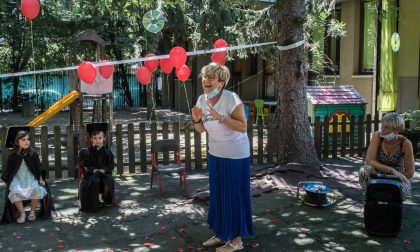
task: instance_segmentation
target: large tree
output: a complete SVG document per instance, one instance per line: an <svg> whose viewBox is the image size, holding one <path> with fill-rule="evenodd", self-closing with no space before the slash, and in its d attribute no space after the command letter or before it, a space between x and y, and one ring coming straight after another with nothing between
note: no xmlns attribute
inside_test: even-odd
<svg viewBox="0 0 420 252"><path fill-rule="evenodd" d="M276 143L278 163L297 162L306 165L319 168L320 164L315 151L308 118L306 94L305 63L304 49L303 45L291 49L278 51L278 62L277 66L278 78L278 94L280 105L276 111L274 119L274 125L272 137L272 143ZM278 34L277 39L278 45L283 46L292 44L296 42L304 40L305 4L305 0L287 0L277 4L277 24Z"/></svg>

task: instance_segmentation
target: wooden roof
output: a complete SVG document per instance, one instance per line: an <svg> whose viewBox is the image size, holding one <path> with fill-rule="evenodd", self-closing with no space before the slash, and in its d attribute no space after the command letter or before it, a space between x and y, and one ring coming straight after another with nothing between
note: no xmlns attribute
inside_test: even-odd
<svg viewBox="0 0 420 252"><path fill-rule="evenodd" d="M367 104L367 102L363 96L351 85L346 85L342 86L306 86L307 91L306 92L308 100L313 104L317 105L340 104Z"/></svg>

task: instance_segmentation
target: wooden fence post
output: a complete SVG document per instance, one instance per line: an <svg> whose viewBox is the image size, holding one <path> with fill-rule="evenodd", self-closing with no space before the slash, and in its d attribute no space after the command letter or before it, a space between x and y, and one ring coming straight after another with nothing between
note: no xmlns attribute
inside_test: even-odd
<svg viewBox="0 0 420 252"><path fill-rule="evenodd" d="M248 121L247 134L249 139L250 151L250 163L252 166L253 162L253 154L254 156L253 149L253 124L252 120L250 120Z"/></svg>
<svg viewBox="0 0 420 252"><path fill-rule="evenodd" d="M351 115L350 128L349 143L350 141L350 157L354 157L355 151L355 133L355 116L353 115Z"/></svg>
<svg viewBox="0 0 420 252"><path fill-rule="evenodd" d="M318 157L321 157L321 151L322 133L322 126L321 121L319 116L316 116L315 118L314 131L314 137L315 149Z"/></svg>
<svg viewBox="0 0 420 252"><path fill-rule="evenodd" d="M340 152L341 157L345 157L346 155L346 146L347 128L347 120L346 116L344 116L342 117L341 126L341 154Z"/></svg>
<svg viewBox="0 0 420 252"><path fill-rule="evenodd" d="M75 174L75 161L74 152L75 154L74 147L74 141L73 128L71 125L67 125L66 127L67 139L67 178L74 178Z"/></svg>
<svg viewBox="0 0 420 252"><path fill-rule="evenodd" d="M168 130L169 132L169 127L168 122L163 122L162 125L162 135L163 139L168 139L168 134L169 136ZM163 164L168 165L169 163L169 152L164 152L163 155Z"/></svg>
<svg viewBox="0 0 420 252"><path fill-rule="evenodd" d="M54 147L55 171L55 178L62 178L62 174L61 155L61 130L60 126L54 126Z"/></svg>
<svg viewBox="0 0 420 252"><path fill-rule="evenodd" d="M128 150L129 168L129 173L135 173L135 152L134 139L135 135L134 131L134 127L133 123L129 123L127 126L128 132Z"/></svg>
<svg viewBox="0 0 420 252"><path fill-rule="evenodd" d="M333 136L332 143L332 156L333 158L337 158L337 147L338 143L337 139L338 131L338 117L336 114L333 118L333 127L332 138Z"/></svg>
<svg viewBox="0 0 420 252"><path fill-rule="evenodd" d="M185 149L185 163L187 171L189 172L192 170L191 163L191 129L189 124L188 122L184 124L184 131Z"/></svg>
<svg viewBox="0 0 420 252"><path fill-rule="evenodd" d="M41 155L42 165L42 169L46 171L46 178L49 178L49 163L48 154L49 150L48 141L48 130L47 126L42 126L41 129Z"/></svg>
<svg viewBox="0 0 420 252"><path fill-rule="evenodd" d="M372 121L371 116L369 113L366 118L366 136L365 134L366 140L366 147L368 147L370 143L371 134L372 126Z"/></svg>
<svg viewBox="0 0 420 252"><path fill-rule="evenodd" d="M172 126L174 139L176 140L180 147L180 152L182 155L182 149L180 139L180 126L179 122L173 122ZM176 160L176 153L174 153L173 160ZM184 160L185 158L185 154L184 155ZM182 160L182 156L181 154L181 158ZM185 153L185 151L183 152Z"/></svg>
<svg viewBox="0 0 420 252"><path fill-rule="evenodd" d="M359 157L362 157L363 155L364 137L363 132L364 134L364 120L363 115L360 115L358 119L358 148L357 153Z"/></svg>
<svg viewBox="0 0 420 252"><path fill-rule="evenodd" d="M328 116L325 116L324 119L323 139L323 156L324 158L328 158L329 152L329 118Z"/></svg>
<svg viewBox="0 0 420 252"><path fill-rule="evenodd" d="M263 164L264 152L263 144L264 126L263 122L260 120L258 120L258 155L258 164Z"/></svg>
<svg viewBox="0 0 420 252"><path fill-rule="evenodd" d="M201 137L201 133L198 132L194 130L194 145L195 163L195 169L200 169L203 167L202 164L202 150Z"/></svg>
<svg viewBox="0 0 420 252"><path fill-rule="evenodd" d="M123 151L122 126L121 124L117 124L116 126L116 130L115 134L116 138L116 152L117 160L117 173L118 175L122 175L124 171L123 166Z"/></svg>
<svg viewBox="0 0 420 252"><path fill-rule="evenodd" d="M147 158L146 147L147 149L146 142L146 136L145 123L143 122L139 124L140 143L140 155L141 171L142 173L146 173L147 171Z"/></svg>

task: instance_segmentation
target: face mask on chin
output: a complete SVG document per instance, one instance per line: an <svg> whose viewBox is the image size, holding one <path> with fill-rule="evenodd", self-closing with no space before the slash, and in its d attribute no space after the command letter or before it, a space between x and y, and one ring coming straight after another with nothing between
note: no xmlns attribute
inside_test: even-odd
<svg viewBox="0 0 420 252"><path fill-rule="evenodd" d="M396 137L396 133L392 132L390 133L385 135L382 133L381 132L380 137L382 137L384 139L389 141L394 139Z"/></svg>
<svg viewBox="0 0 420 252"><path fill-rule="evenodd" d="M207 95L207 99L210 99L216 96L217 96L218 92L219 94L219 89L217 88L215 89L209 93L207 94L205 95Z"/></svg>

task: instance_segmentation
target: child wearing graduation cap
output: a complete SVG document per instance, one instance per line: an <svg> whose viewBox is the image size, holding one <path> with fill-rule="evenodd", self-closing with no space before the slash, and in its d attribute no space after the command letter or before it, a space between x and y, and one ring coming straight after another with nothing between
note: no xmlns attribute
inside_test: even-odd
<svg viewBox="0 0 420 252"><path fill-rule="evenodd" d="M55 208L54 207L51 194L48 185L44 179L46 173L41 168L41 163L38 154L30 148L29 127L25 126L20 126L16 127L9 127L5 145L6 148L14 148L7 161L7 165L2 174L1 178L7 185L5 197L4 211L0 222L1 224L10 223L15 221L20 224L26 222L26 214L24 210L24 204L28 201L32 202L27 221L35 221L37 217L35 213L39 200L42 200L41 209L38 216L43 218L50 219Z"/></svg>
<svg viewBox="0 0 420 252"><path fill-rule="evenodd" d="M114 179L112 175L114 167L114 159L112 151L108 149L105 143L108 124L106 123L92 123L86 125L86 129L92 141L92 146L81 150L79 153L79 165L82 167L84 174L80 184L80 210L86 212L97 212L103 205L110 206L115 203L114 186Z"/></svg>

